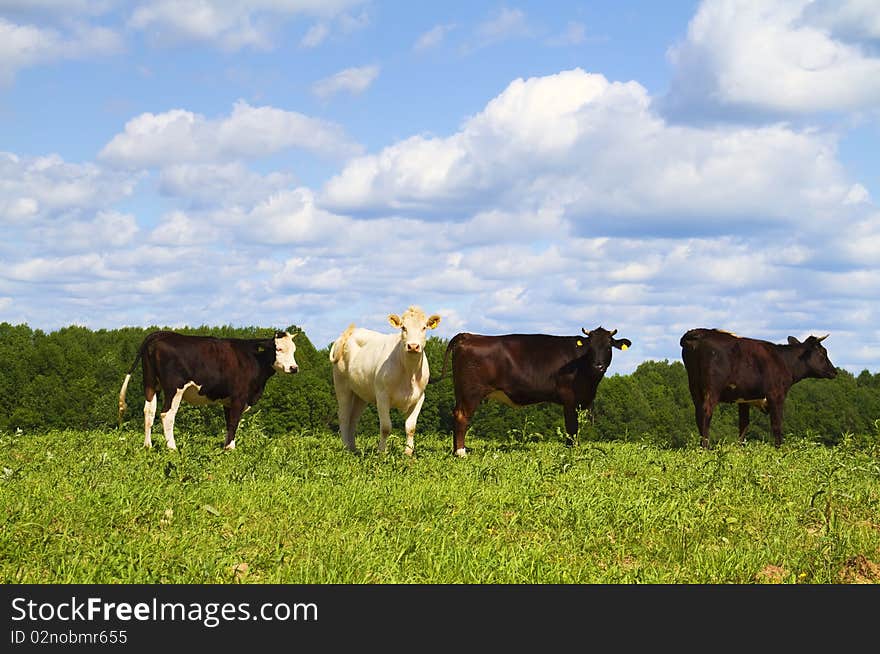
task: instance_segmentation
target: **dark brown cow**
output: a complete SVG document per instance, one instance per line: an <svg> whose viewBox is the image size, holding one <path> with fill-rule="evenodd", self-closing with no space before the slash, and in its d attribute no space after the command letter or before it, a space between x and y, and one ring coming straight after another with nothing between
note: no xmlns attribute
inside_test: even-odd
<svg viewBox="0 0 880 654"><path fill-rule="evenodd" d="M125 407L125 395L130 378L140 359L143 363L145 435L144 447L152 447L151 431L157 405L156 393L161 389L163 395L162 422L166 444L169 449L176 449L173 429L175 416L182 399L194 405L220 404L224 406L227 431L225 449L235 449L235 433L243 412L255 404L262 394L267 381L276 371L294 373L299 370L294 357L295 348L291 333L277 331L274 338L260 339L221 338L180 334L172 331L155 331L145 338L123 383L119 397L119 417L120 425Z"/></svg>
<svg viewBox="0 0 880 654"><path fill-rule="evenodd" d="M577 409L592 410L597 388L612 360L612 347L624 350L633 345L629 339L614 339L617 330L609 331L599 327L589 332L582 329L584 336L558 336L539 334L514 334L494 336L460 333L453 337L447 345L442 372L432 383L443 378L450 352L453 356L452 368L455 395L454 422L454 454L466 457L465 434L471 417L482 400L487 398L513 406L521 406L543 402L552 402L563 406L565 425L571 445L578 431Z"/></svg>
<svg viewBox="0 0 880 654"><path fill-rule="evenodd" d="M770 415L771 428L777 448L782 444L782 422L784 401L792 385L804 378L834 378L838 373L821 343L828 335L820 337L810 336L802 343L792 336L788 336L788 344L776 344L766 341L742 337L721 330L700 328L687 331L681 339L682 357L688 376L689 386L695 409L696 421L701 437L701 446L709 448L709 426L714 409L719 402L739 403L739 421L740 441L744 440L749 421L749 407L753 405Z"/></svg>

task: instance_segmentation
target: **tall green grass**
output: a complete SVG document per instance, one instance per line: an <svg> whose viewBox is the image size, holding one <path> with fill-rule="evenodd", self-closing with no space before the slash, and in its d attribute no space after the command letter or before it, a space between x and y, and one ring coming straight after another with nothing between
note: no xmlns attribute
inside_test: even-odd
<svg viewBox="0 0 880 654"><path fill-rule="evenodd" d="M270 439L246 423L239 433L238 450L223 453L220 436L177 432L179 452L166 451L159 431L152 451L142 449L142 434L134 431L53 431L37 437L0 433L0 581L7 583L526 583L879 583L880 575L880 448L844 441L833 448L790 437L780 450L759 442L673 450L646 443L583 441L576 447L515 434L500 442L470 438L471 455L462 461L451 456L450 435L417 434L417 457L404 457L401 440L392 438L386 455L375 452L375 439L360 438L358 455L344 451L337 435L310 431Z"/></svg>

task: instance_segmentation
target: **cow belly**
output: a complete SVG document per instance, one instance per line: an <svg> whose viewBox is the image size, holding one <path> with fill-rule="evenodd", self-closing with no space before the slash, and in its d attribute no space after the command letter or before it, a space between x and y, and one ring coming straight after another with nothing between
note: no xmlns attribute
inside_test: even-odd
<svg viewBox="0 0 880 654"><path fill-rule="evenodd" d="M217 404L221 404L228 406L229 402L229 398L225 398L211 399L204 395L200 394L201 386L191 381L186 384L183 388L183 399L190 404L198 406Z"/></svg>
<svg viewBox="0 0 880 654"><path fill-rule="evenodd" d="M762 398L760 399L738 399L734 401L738 404L746 404L755 408L757 408L763 411L767 410L767 398Z"/></svg>
<svg viewBox="0 0 880 654"><path fill-rule="evenodd" d="M502 403L515 408L523 406L512 401L508 395L502 391L494 391L488 395L487 399Z"/></svg>

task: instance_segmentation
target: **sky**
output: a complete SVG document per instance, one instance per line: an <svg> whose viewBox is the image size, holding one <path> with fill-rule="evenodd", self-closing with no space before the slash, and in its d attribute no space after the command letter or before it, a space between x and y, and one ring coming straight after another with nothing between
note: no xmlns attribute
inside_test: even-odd
<svg viewBox="0 0 880 654"><path fill-rule="evenodd" d="M0 320L50 331L73 324L90 327L227 325L302 328L317 347L325 347L351 323L391 333L386 316L415 305L442 318L434 335L527 333L576 334L602 325L633 341L633 348L615 355L610 373L630 373L644 360L680 360L679 337L693 327L716 327L775 342L831 333L825 344L835 365L853 372L880 371L880 8L876 0L759 0L421 3L374 0L0 0Z"/></svg>

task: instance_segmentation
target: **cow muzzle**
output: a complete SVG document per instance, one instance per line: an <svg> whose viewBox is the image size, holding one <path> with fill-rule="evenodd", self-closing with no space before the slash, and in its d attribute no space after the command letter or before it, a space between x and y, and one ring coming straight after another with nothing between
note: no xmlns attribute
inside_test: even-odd
<svg viewBox="0 0 880 654"><path fill-rule="evenodd" d="M422 348L421 344L417 343L406 343L406 351L414 353L420 353Z"/></svg>

